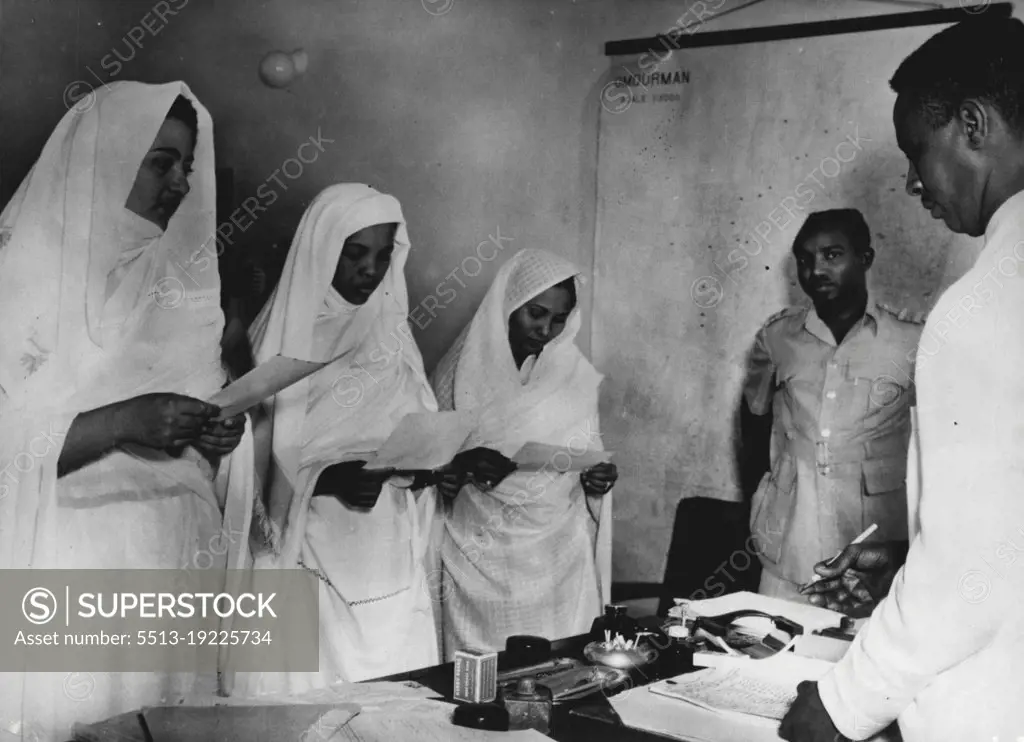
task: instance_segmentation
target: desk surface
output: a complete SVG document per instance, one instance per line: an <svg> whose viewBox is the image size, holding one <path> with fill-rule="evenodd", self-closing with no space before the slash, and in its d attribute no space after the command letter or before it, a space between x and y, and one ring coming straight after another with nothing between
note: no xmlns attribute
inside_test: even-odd
<svg viewBox="0 0 1024 742"><path fill-rule="evenodd" d="M623 725L604 696L599 693L569 704L560 704L555 707L550 736L560 742L583 742L596 739L629 742L661 742L669 738L629 728ZM130 712L77 730L74 742L107 742L112 739L121 742L149 742L138 718L138 712ZM378 679L380 681L415 681L450 700L453 692L454 669L452 662ZM590 636L582 635L552 642L552 654L557 657L570 657L581 659L584 646L590 641ZM643 672L634 670L633 685L640 685L652 682L661 676L645 667ZM506 669L504 653L499 653L499 669Z"/></svg>

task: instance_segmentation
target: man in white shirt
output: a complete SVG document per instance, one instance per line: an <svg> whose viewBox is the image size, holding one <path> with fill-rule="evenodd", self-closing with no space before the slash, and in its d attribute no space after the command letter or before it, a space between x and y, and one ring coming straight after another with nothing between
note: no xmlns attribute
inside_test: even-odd
<svg viewBox="0 0 1024 742"><path fill-rule="evenodd" d="M832 742L843 737L863 741L897 720L905 742L1006 742L1024 739L1024 22L981 17L947 29L934 36L901 64L890 84L898 96L893 115L899 146L909 159L908 191L954 232L985 237L985 246L974 267L939 299L924 328L917 357L917 439L911 446L908 503L911 527L909 552L891 587L844 657L819 683L805 683L779 730L781 738L795 742ZM851 586L850 575L859 573L884 588L898 561L899 543L883 547L850 547L833 569L815 567L826 579L815 588L827 605L848 608L870 598L871 590Z"/></svg>

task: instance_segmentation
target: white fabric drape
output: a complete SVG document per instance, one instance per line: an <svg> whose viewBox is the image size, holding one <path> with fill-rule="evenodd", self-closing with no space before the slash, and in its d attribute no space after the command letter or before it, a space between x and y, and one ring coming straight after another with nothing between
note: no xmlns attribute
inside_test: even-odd
<svg viewBox="0 0 1024 742"><path fill-rule="evenodd" d="M122 81L96 91L93 107L67 112L0 219L0 294L5 304L0 329L0 458L7 466L0 507L0 568L169 569L225 565L197 564L197 557L219 533L225 505L246 512L246 469L252 469L250 434L229 461L222 461L217 491L211 466L192 448L178 458L140 448L116 451L58 480L55 471L67 430L76 414L149 392L174 392L205 400L223 385L219 343L223 326L216 260L202 255L214 237L215 208L213 135L210 117L184 84L146 85ZM189 692L194 675L92 673L93 691L85 700L72 700L63 688L66 673L4 673L0 693L3 728L25 739L67 740L73 721L90 722ZM123 207L140 166L176 96L185 95L197 110L199 126L191 190L164 232Z"/></svg>
<svg viewBox="0 0 1024 742"><path fill-rule="evenodd" d="M344 355L339 360L276 396L269 408L273 418L270 498L288 515L274 549L257 557L256 568L309 568L320 575L320 673L271 673L238 675L236 694L295 693L340 681L356 681L436 664L438 654L430 598L426 588L424 565L436 506L432 488L417 493L387 482L372 512L356 511L330 496L311 497L318 478L329 465L377 450L405 414L438 409L407 321L409 299L403 270L411 247L399 202L360 183L328 187L310 206L298 228L279 285L249 331L258 363L279 354L303 360L321 361ZM365 227L398 223L391 264L382 282L363 306L347 304L330 285L346 238Z"/></svg>
<svg viewBox="0 0 1024 742"><path fill-rule="evenodd" d="M515 472L489 493L468 484L447 507L444 531L441 540L444 652L448 659L458 649L501 650L508 635L525 633L556 639L586 631L610 597L611 537L611 493L597 499L584 496L578 473L558 471L566 465L555 460L546 473ZM598 427L598 389L602 378L574 344L582 320L577 302L561 334L518 370L508 340L508 320L513 311L549 288L572 277L580 294L579 270L567 261L541 250L523 250L501 268L475 316L434 372L433 383L442 409L473 410L479 422L466 447L485 446L511 457L527 441L570 447L571 451L603 450Z"/></svg>

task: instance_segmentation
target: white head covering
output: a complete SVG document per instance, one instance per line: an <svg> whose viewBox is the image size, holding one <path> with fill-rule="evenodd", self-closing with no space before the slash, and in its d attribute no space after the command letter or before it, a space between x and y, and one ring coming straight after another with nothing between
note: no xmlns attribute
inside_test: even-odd
<svg viewBox="0 0 1024 742"><path fill-rule="evenodd" d="M159 239L157 249L148 251L152 270L138 288L176 316L175 330L187 334L190 324L209 331L210 314L187 311L186 305L217 295L219 310L219 274L214 260L199 258L214 232L216 215L212 125L209 115L184 83L153 85L119 81L97 91L91 108L69 110L52 134L38 160L0 217L0 294L5 300L4 322L0 324L0 384L12 401L33 388L64 399L80 373L81 362L98 348L111 351L130 326L112 334L101 329L107 302L108 275L148 241ZM186 96L197 111L199 129L190 191L164 232L124 208L141 164L176 97ZM147 304L145 295L130 303ZM157 296L168 288L175 295Z"/></svg>
<svg viewBox="0 0 1024 742"><path fill-rule="evenodd" d="M215 223L215 185L212 122L207 112L183 82L155 85L119 81L97 91L65 115L0 219L0 294L4 301L4 317L0 327L0 409L0 459L27 463L16 476L4 481L0 499L0 567L29 566L47 541L56 500L56 465L69 424L78 413L148 392L175 392L205 399L223 384L219 342L223 326L216 259L201 256L213 238ZM178 95L189 99L199 116L191 190L163 233L126 210L125 203L141 164ZM180 467L182 477L199 476L194 464ZM114 455L96 465L117 466ZM50 440L43 452L39 440Z"/></svg>
<svg viewBox="0 0 1024 742"><path fill-rule="evenodd" d="M582 324L578 300L562 332L545 346L524 385L512 354L508 336L510 317L515 310L548 289L570 278L575 281L577 298L581 295L582 283L579 269L567 260L546 251L527 249L517 253L500 269L474 317L436 368L433 375L435 390L441 408L463 410L499 405L521 407L542 399L565 384L575 373L581 373L589 383L585 393L595 392L601 377L582 354L574 342Z"/></svg>
<svg viewBox="0 0 1024 742"><path fill-rule="evenodd" d="M419 404L437 409L408 325L408 296L404 270L411 244L398 200L361 184L339 184L323 190L306 211L293 241L279 284L249 330L257 364L278 354L302 360L323 361L342 356L338 361L278 394L269 406L273 415L273 456L269 486L271 503L289 503L284 560L297 560L311 487L320 472L304 467L327 464L325 451L303 431L311 427L306 415L331 416L332 421L323 421L325 437L344 443L344 450L373 451L386 438L402 413L393 409L410 373L423 398ZM396 223L395 248L385 277L363 306L354 306L345 301L331 285L346 238L368 226Z"/></svg>
<svg viewBox="0 0 1024 742"><path fill-rule="evenodd" d="M459 647L498 648L507 636L517 632L559 637L585 630L610 590L611 538L611 495L593 499L601 512L592 541L585 535L592 526L578 472L566 471L555 468L542 473L516 471L486 493L468 483L449 507L444 545L445 577L444 625L446 654ZM574 344L581 325L579 268L551 253L533 249L520 251L502 266L473 318L433 374L434 387L442 410L472 411L478 422L465 447L484 446L510 457L529 441L566 448L572 451L603 450L598 421L598 391L602 377ZM560 334L544 346L531 368L517 369L509 341L509 319L513 312L541 293L571 277L576 285L577 302Z"/></svg>

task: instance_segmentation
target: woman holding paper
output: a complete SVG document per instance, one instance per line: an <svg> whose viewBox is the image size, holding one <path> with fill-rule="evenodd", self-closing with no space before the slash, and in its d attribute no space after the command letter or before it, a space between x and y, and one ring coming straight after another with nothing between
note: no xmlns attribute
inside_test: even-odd
<svg viewBox="0 0 1024 742"><path fill-rule="evenodd" d="M441 550L444 573L443 605L444 651L448 659L458 649L501 650L508 635L529 634L555 639L585 632L610 598L611 536L611 489L618 476L614 465L605 462L583 472L566 470L561 457L552 457L552 465L539 471L517 471L487 491L468 481L448 504ZM598 388L602 378L574 344L582 320L577 300L580 284L579 269L549 252L523 249L502 266L473 319L434 371L433 384L442 410L473 411L480 420L467 446L481 446L512 456L529 442L563 447L575 454L602 450L598 424Z"/></svg>
<svg viewBox="0 0 1024 742"><path fill-rule="evenodd" d="M301 221L277 287L249 331L258 364L278 355L315 363L338 359L276 395L267 407L272 425L267 529L271 540L267 553L257 557L257 566L302 567L315 573L320 579L320 672L240 676L237 686L242 694L294 693L340 681L358 681L436 664L438 655L432 602L425 584L429 535L436 511L434 488L411 489L408 482L366 470L351 461L369 459L405 415L438 409L407 321L408 300L404 268L411 247L399 201L363 184L342 184L329 187L312 202Z"/></svg>
<svg viewBox="0 0 1024 742"><path fill-rule="evenodd" d="M64 116L0 219L0 295L4 303L0 337L0 456L7 474L0 490L0 569L175 569L225 566L211 561L227 507L244 514L251 505L252 466L251 436L240 449L245 418L218 420L218 407L205 403L225 382L220 343L223 325L216 262L191 263L196 248L215 236L214 141L210 116L182 82L157 85L118 81L92 93ZM195 676L160 672L118 674L90 673L91 692L82 698L67 692L65 673L0 673L0 722L16 739L69 740L73 722L92 722L147 705L169 703L190 691Z"/></svg>

